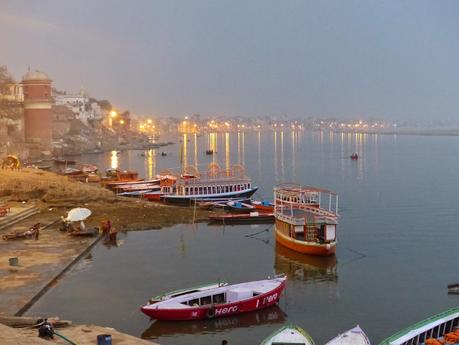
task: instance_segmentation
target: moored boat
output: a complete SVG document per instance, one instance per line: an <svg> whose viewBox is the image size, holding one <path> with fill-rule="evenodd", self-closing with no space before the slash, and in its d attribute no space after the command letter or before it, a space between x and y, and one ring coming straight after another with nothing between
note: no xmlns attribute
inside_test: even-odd
<svg viewBox="0 0 459 345"><path fill-rule="evenodd" d="M201 173L196 169L191 172L182 172L181 176L177 179L175 184L168 190L164 189L164 195L160 198L168 203L173 203L185 205L190 205L195 199L211 199L234 198L248 198L254 194L258 188L253 186L249 177L246 176L244 168L240 165L236 165L229 169L223 170L215 163L211 163L206 172Z"/></svg>
<svg viewBox="0 0 459 345"><path fill-rule="evenodd" d="M253 200L251 203L255 208L256 209L261 212L274 212L274 205L272 202L268 201L259 201Z"/></svg>
<svg viewBox="0 0 459 345"><path fill-rule="evenodd" d="M285 287L287 277L283 276L258 281L254 281L218 287L196 292L186 293L182 295L152 304L148 304L142 307L141 311L148 316L155 319L170 320L186 320L209 319L216 317L227 316L265 308L278 303L282 292Z"/></svg>
<svg viewBox="0 0 459 345"><path fill-rule="evenodd" d="M419 345L424 344L428 341L434 344L434 340L445 337L452 337L457 334L457 344L459 341L459 306L428 318L400 331L392 336L382 341L379 345ZM453 342L449 342L449 344L456 344ZM439 340L438 344L442 344Z"/></svg>
<svg viewBox="0 0 459 345"><path fill-rule="evenodd" d="M293 325L289 325L281 328L276 331L263 341L262 341L261 345L286 345L290 344L295 345L316 345L311 337L305 330L298 326Z"/></svg>
<svg viewBox="0 0 459 345"><path fill-rule="evenodd" d="M273 213L269 213L249 212L251 213L228 214L216 215L212 215L208 216L209 220L213 222L220 222L224 224L243 224L262 223L273 223L275 219Z"/></svg>
<svg viewBox="0 0 459 345"><path fill-rule="evenodd" d="M293 250L305 254L324 256L335 254L337 241L336 234L338 211L338 198L336 194L328 190L312 187L304 187L294 184L283 184L274 188L274 196L275 204L274 215L276 220L275 224L276 242ZM326 208L321 204L328 203Z"/></svg>
<svg viewBox="0 0 459 345"><path fill-rule="evenodd" d="M448 294L455 294L459 295L459 283L454 283L456 284L452 284L448 285Z"/></svg>
<svg viewBox="0 0 459 345"><path fill-rule="evenodd" d="M357 326L351 329L344 333L339 335L328 342L324 345L371 345L368 338L361 328L357 324Z"/></svg>
<svg viewBox="0 0 459 345"><path fill-rule="evenodd" d="M230 211L240 213L247 213L251 212L255 210L255 207L252 205L251 204L240 201L230 201L228 202L227 203L227 207L228 207Z"/></svg>
<svg viewBox="0 0 459 345"><path fill-rule="evenodd" d="M194 287L176 290L158 295L154 297L149 300L149 304L152 304L172 298L191 293L205 291L211 289L217 288L222 286L226 286L229 284L226 282L217 282L215 283L211 283L198 286Z"/></svg>

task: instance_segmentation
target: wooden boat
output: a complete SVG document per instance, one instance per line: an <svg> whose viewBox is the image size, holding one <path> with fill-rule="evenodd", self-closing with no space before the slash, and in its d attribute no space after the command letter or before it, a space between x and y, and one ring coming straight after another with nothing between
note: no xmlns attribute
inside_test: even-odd
<svg viewBox="0 0 459 345"><path fill-rule="evenodd" d="M120 196L131 197L143 197L143 195L156 192L159 191L159 188L151 188L149 189L144 189L131 191L127 191L118 193L116 194Z"/></svg>
<svg viewBox="0 0 459 345"><path fill-rule="evenodd" d="M336 250L336 237L338 198L336 194L330 191L313 187L304 187L294 184L283 184L274 188L275 206L274 215L276 220L275 224L276 242L293 250L305 254L324 256L333 255ZM327 208L323 208L322 203L328 203Z"/></svg>
<svg viewBox="0 0 459 345"><path fill-rule="evenodd" d="M295 345L315 345L314 341L308 333L298 326L293 325L289 325L281 328L276 331L263 341L262 341L261 345L286 345L290 344Z"/></svg>
<svg viewBox="0 0 459 345"><path fill-rule="evenodd" d="M147 192L142 194L142 198L149 201L161 201L161 197L165 194L161 190L157 191Z"/></svg>
<svg viewBox="0 0 459 345"><path fill-rule="evenodd" d="M213 215L207 216L211 222L221 222L224 224L241 224L264 223L274 223L275 218L273 213L267 213L252 212L248 213L230 214L217 215Z"/></svg>
<svg viewBox="0 0 459 345"><path fill-rule="evenodd" d="M261 212L274 212L274 204L268 201L258 201L255 200L251 201L251 203L255 208L256 209Z"/></svg>
<svg viewBox="0 0 459 345"><path fill-rule="evenodd" d="M61 159L55 158L54 160L53 158L54 163L58 165L75 165L76 163L76 161L74 160Z"/></svg>
<svg viewBox="0 0 459 345"><path fill-rule="evenodd" d="M344 333L339 335L328 342L324 345L371 345L368 338L361 328L357 324L357 326L351 329Z"/></svg>
<svg viewBox="0 0 459 345"><path fill-rule="evenodd" d="M149 304L152 304L176 297L186 294L188 294L196 292L200 292L208 290L217 288L222 286L226 286L229 284L226 282L217 282L215 283L211 283L198 286L194 287L176 290L158 295L154 297L149 300Z"/></svg>
<svg viewBox="0 0 459 345"><path fill-rule="evenodd" d="M206 172L202 173L196 170L183 172L174 185L163 189L164 195L160 198L167 203L172 203L190 205L195 199L211 199L234 198L249 198L257 191L258 187L253 187L250 178L245 175L245 170L241 165L236 165L227 170L223 170L215 163L211 163Z"/></svg>
<svg viewBox="0 0 459 345"><path fill-rule="evenodd" d="M452 338L454 332L459 335L459 307L457 307L440 313L400 331L392 336L382 341L379 345L418 345L425 344L429 339L436 339L448 336ZM459 343L459 336L458 336L456 343ZM454 344L454 342L449 342L450 344ZM432 340L429 342L434 343Z"/></svg>
<svg viewBox="0 0 459 345"><path fill-rule="evenodd" d="M156 191L160 190L160 186L159 185L144 183L146 184L140 184L129 186L125 186L113 188L113 189L117 195L118 194L126 192L150 191Z"/></svg>
<svg viewBox="0 0 459 345"><path fill-rule="evenodd" d="M459 296L459 283L454 283L456 284L452 284L448 285L448 294L458 294Z"/></svg>
<svg viewBox="0 0 459 345"><path fill-rule="evenodd" d="M255 209L256 208L252 205L251 204L239 201L228 201L226 205L231 212L244 213L246 213L253 212Z"/></svg>
<svg viewBox="0 0 459 345"><path fill-rule="evenodd" d="M105 185L109 189L126 187L130 186L134 186L138 185L147 184L159 185L160 183L160 179L152 179L146 180L140 179L142 180L128 181L116 181L106 182Z"/></svg>
<svg viewBox="0 0 459 345"><path fill-rule="evenodd" d="M204 291L186 293L182 295L152 304L148 304L142 307L141 311L148 316L155 319L166 320L186 320L211 319L215 317L228 316L260 309L268 307L278 303L281 294L286 285L286 276L263 280L241 283L208 289Z"/></svg>

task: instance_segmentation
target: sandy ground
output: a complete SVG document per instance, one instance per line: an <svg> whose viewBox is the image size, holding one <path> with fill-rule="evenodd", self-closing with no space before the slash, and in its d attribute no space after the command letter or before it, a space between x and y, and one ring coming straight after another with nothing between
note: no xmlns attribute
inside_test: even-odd
<svg viewBox="0 0 459 345"><path fill-rule="evenodd" d="M97 240L97 237L73 237L59 230L61 216L65 216L69 210L75 207L85 207L91 209L92 215L84 222L88 228L98 227L102 220L110 219L114 227L121 231L148 229L158 229L176 224L195 222L206 219L208 212L198 209L172 206L119 197L98 185L90 185L72 180L55 174L32 169L24 169L20 171L0 170L0 204L7 203L16 209L33 206L40 208L40 213L32 216L10 227L0 231L0 235L16 231L23 231L39 221L43 225L53 224L41 232L38 240L31 239L8 241L0 240L0 314L7 315L16 314L78 257ZM19 266L9 266L9 258L18 257ZM95 343L95 333L89 337L93 340L87 343ZM132 344L127 342L113 342L115 343ZM77 343L86 344L86 342L80 341Z"/></svg>
<svg viewBox="0 0 459 345"><path fill-rule="evenodd" d="M80 325L57 329L55 330L57 332L75 343L82 345L90 345L97 344L97 335L107 334L111 335L112 343L114 345L132 345L136 344L155 345L155 343L137 338L123 333L121 333L112 328L102 327L91 325ZM53 340L45 340L38 337L38 329L24 328L19 329L7 327L0 324L0 344L5 345L33 345L67 344L69 343L55 335Z"/></svg>

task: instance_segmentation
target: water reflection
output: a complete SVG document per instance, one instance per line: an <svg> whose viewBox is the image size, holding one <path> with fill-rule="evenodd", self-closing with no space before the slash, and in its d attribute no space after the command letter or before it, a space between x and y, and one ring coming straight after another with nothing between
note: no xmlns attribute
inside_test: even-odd
<svg viewBox="0 0 459 345"><path fill-rule="evenodd" d="M257 165L258 179L262 178L261 177L262 166L261 163L261 133L259 130L257 133Z"/></svg>
<svg viewBox="0 0 459 345"><path fill-rule="evenodd" d="M284 133L282 130L280 133L280 161L281 175L281 179L283 179L285 178L284 159Z"/></svg>
<svg viewBox="0 0 459 345"><path fill-rule="evenodd" d="M187 140L188 142L187 134L183 134L183 142L181 156L182 169L184 170L188 165L187 158Z"/></svg>
<svg viewBox="0 0 459 345"><path fill-rule="evenodd" d="M149 149L147 152L147 158L146 163L147 161L147 166L148 178L151 179L155 176L156 176L156 149Z"/></svg>
<svg viewBox="0 0 459 345"><path fill-rule="evenodd" d="M277 144L277 131L275 131L273 132L274 136L274 175L276 180L278 180L278 161Z"/></svg>
<svg viewBox="0 0 459 345"><path fill-rule="evenodd" d="M230 160L230 137L228 132L226 132L225 135L225 166L227 171L229 171L231 165Z"/></svg>
<svg viewBox="0 0 459 345"><path fill-rule="evenodd" d="M111 158L110 165L112 169L118 169L118 152L116 150L112 150L114 151L111 151Z"/></svg>
<svg viewBox="0 0 459 345"><path fill-rule="evenodd" d="M197 139L197 135L195 132L194 137L194 165L197 170L198 167L198 146Z"/></svg>
<svg viewBox="0 0 459 345"><path fill-rule="evenodd" d="M275 263L274 263L276 274L280 274L285 273L289 279L301 281L328 281L337 282L338 278L337 271L337 261L336 256L325 257L321 257L302 254L291 250L283 246L276 244L275 253Z"/></svg>
<svg viewBox="0 0 459 345"><path fill-rule="evenodd" d="M286 315L277 304L271 307L257 311L244 313L230 317L226 317L209 320L204 320L186 321L180 322L180 327L177 327L177 323L165 321L157 321L151 324L149 328L142 333L141 337L145 339L154 339L166 336L174 336L190 334L215 333L221 332L237 328L248 328L261 325L280 324L286 320Z"/></svg>

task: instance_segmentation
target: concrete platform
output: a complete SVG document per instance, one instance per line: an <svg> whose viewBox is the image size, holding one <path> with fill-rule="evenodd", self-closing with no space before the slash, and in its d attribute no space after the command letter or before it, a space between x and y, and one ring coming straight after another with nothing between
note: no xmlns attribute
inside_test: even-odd
<svg viewBox="0 0 459 345"><path fill-rule="evenodd" d="M97 335L103 334L107 334L111 335L112 341L112 345L159 345L150 341L144 340L119 332L112 328L103 327L91 325L80 325L57 329L56 331L79 345L92 345L97 344ZM24 328L18 329L8 327L0 324L0 344L5 345L44 345L57 344L68 345L68 342L56 336L51 340L44 340L39 338L37 329Z"/></svg>

